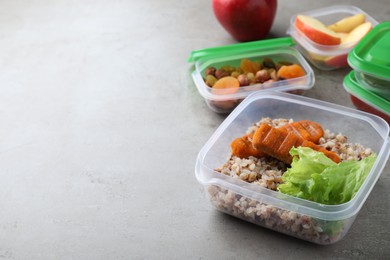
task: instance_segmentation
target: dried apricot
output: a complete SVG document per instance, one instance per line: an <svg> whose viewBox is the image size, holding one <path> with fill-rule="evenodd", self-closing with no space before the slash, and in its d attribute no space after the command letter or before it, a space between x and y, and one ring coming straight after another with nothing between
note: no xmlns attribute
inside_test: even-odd
<svg viewBox="0 0 390 260"><path fill-rule="evenodd" d="M227 94L232 94L238 91L240 85L239 81L235 78L231 76L227 76L220 79L215 82L212 88L212 92L216 94L224 95Z"/></svg>
<svg viewBox="0 0 390 260"><path fill-rule="evenodd" d="M283 79L289 79L294 78L301 77L305 75L305 72L301 66L297 64L292 64L294 65L284 65L278 70L277 74L278 78Z"/></svg>

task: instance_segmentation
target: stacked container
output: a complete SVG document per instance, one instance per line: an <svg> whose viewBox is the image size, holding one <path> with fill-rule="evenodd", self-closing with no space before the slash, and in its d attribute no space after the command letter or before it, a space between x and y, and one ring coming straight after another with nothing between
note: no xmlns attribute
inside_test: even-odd
<svg viewBox="0 0 390 260"><path fill-rule="evenodd" d="M350 93L352 101L357 108L382 116L386 121L390 123L390 40L390 22L385 22L378 25L365 36L348 55L348 62L355 71L347 75L344 81L344 88Z"/></svg>
<svg viewBox="0 0 390 260"><path fill-rule="evenodd" d="M349 94L351 100L355 107L363 111L377 115L385 119L390 125L390 101L375 93L362 87L355 77L355 72L351 71L344 79L343 85L345 89Z"/></svg>

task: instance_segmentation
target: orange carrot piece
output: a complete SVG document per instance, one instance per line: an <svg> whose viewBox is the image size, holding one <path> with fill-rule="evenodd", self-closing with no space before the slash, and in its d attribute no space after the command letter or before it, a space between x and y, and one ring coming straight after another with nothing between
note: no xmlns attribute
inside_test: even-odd
<svg viewBox="0 0 390 260"><path fill-rule="evenodd" d="M279 148L278 147L277 153L282 154L289 154L290 148L296 146L295 144L299 137L292 132L289 132L285 139L283 141Z"/></svg>
<svg viewBox="0 0 390 260"><path fill-rule="evenodd" d="M279 128L280 129L284 129L288 131L289 132L293 132L297 135L305 139L315 143L318 143L319 139L323 136L324 133L322 128L319 124L312 121L306 120L301 120L303 121L299 121L287 124Z"/></svg>
<svg viewBox="0 0 390 260"><path fill-rule="evenodd" d="M335 153L327 150L322 147L317 145L310 141L306 140L301 137L296 135L292 132L288 132L282 129L282 130L272 127L269 125L264 124L258 128L253 137L253 141L252 142L255 148L267 154L280 160L290 164L292 160L292 157L289 153L290 149L294 146L294 147L305 146L324 153L328 157L337 163L340 162L339 156ZM279 146L280 147L275 146L276 140L270 140L274 138L280 138L283 140Z"/></svg>
<svg viewBox="0 0 390 260"><path fill-rule="evenodd" d="M250 139L251 135L245 135L243 136L235 139L230 145L231 147L232 155L236 156L240 158L248 158L249 156L253 156L259 158L265 156L265 154L259 150L254 147Z"/></svg>
<svg viewBox="0 0 390 260"><path fill-rule="evenodd" d="M269 147L273 147L276 141L280 136L282 132L282 131L275 130L276 128L271 127L267 133L267 134L263 140L262 142L265 146Z"/></svg>
<svg viewBox="0 0 390 260"><path fill-rule="evenodd" d="M306 139L315 143L318 143L319 139L324 136L324 132L320 124L317 123L312 121L306 120L301 120L303 121L299 121L300 125L306 130L310 137Z"/></svg>
<svg viewBox="0 0 390 260"><path fill-rule="evenodd" d="M319 138L323 136L323 131L320 125L312 121L307 120L303 120L284 125L277 130L268 125L262 128L263 133L260 135L262 139L258 141L262 141L265 145L276 151L280 154L286 155L283 160L289 157L289 152L292 146L302 146L302 141L307 140L318 143ZM232 155L242 158L248 158L249 156L253 156L259 158L267 155L265 151L261 151L254 146L252 140L254 134L253 133L235 139L231 144ZM282 134L281 131L287 132ZM301 139L297 138L301 136Z"/></svg>

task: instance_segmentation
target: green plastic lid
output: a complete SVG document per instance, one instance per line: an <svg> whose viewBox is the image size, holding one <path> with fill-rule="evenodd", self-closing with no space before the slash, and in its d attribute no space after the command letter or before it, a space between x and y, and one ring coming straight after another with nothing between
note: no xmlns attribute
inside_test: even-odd
<svg viewBox="0 0 390 260"><path fill-rule="evenodd" d="M384 112L388 114L390 114L390 101L364 88L360 86L357 80L356 80L354 71L351 71L344 79L344 84L343 84L346 90L351 94L365 101L370 105L375 107Z"/></svg>
<svg viewBox="0 0 390 260"><path fill-rule="evenodd" d="M271 48L275 49L276 48L294 46L295 44L291 37L285 37L279 38L256 41L241 43L204 49L192 51L188 59L188 62L194 62L202 58L208 58L220 56L228 56L240 53L257 50L261 50Z"/></svg>
<svg viewBox="0 0 390 260"><path fill-rule="evenodd" d="M386 79L390 77L390 22L384 22L374 27L351 51L348 56L348 62L352 68Z"/></svg>

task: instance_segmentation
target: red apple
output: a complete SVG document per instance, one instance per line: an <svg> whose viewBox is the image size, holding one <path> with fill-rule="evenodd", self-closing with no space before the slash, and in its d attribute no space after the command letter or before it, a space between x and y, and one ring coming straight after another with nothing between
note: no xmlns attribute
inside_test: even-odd
<svg viewBox="0 0 390 260"><path fill-rule="evenodd" d="M307 16L302 15L298 15L296 19L295 24L296 28L304 34L310 39L314 42L324 45L337 45L341 43L341 36L329 29L322 23L318 20L314 18Z"/></svg>
<svg viewBox="0 0 390 260"><path fill-rule="evenodd" d="M218 21L229 34L238 41L250 41L262 39L269 33L275 17L277 6L277 0L213 0L212 3L214 13Z"/></svg>

